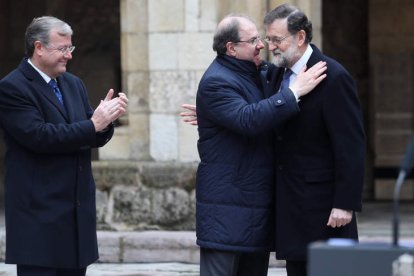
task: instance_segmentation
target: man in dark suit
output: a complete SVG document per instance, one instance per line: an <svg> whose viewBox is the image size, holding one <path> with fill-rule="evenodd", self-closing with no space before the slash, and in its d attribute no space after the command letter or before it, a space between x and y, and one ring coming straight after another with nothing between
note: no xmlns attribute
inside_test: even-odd
<svg viewBox="0 0 414 276"><path fill-rule="evenodd" d="M336 61L322 54L314 45L310 44L312 37L312 25L305 14L292 5L284 4L265 15L266 39L274 56L274 63L277 67L269 75L268 95L276 93L274 87L279 87L284 75L291 82L295 80L300 68L306 64L308 68L320 60L327 61L327 78L310 93L299 98L300 112L277 130L276 145L277 180L276 185L276 258L287 260L287 271L289 276L306 275L306 253L308 244L313 241L324 240L334 237L358 239L356 218L354 212L361 210L361 206L365 153L365 136L361 112L355 82L347 71ZM294 72L288 78L289 71Z"/></svg>
<svg viewBox="0 0 414 276"><path fill-rule="evenodd" d="M104 146L111 138L114 130L111 122L125 114L128 101L125 94L119 92L119 97L112 98L114 91L110 90L105 98L94 111L89 105L86 88L79 78L66 72L66 64L71 59L74 48L71 41L72 29L68 24L54 17L45 16L33 20L27 29L25 38L26 56L17 68L0 81L0 124L4 131L7 148L5 161L6 263L17 264L17 275L22 276L36 275L49 276L69 276L85 275L86 267L98 258L96 228L95 187L91 167L91 148Z"/></svg>

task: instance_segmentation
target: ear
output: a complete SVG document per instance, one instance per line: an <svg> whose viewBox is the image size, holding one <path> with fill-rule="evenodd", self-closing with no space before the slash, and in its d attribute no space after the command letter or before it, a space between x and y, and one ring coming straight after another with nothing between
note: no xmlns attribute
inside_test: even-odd
<svg viewBox="0 0 414 276"><path fill-rule="evenodd" d="M42 54L45 48L40 41L35 41L34 44L34 52L33 54L39 55L43 55Z"/></svg>
<svg viewBox="0 0 414 276"><path fill-rule="evenodd" d="M236 45L232 42L227 42L226 45L226 49L227 49L226 53L230 56L235 57L236 55L236 51L234 45Z"/></svg>
<svg viewBox="0 0 414 276"><path fill-rule="evenodd" d="M305 43L306 39L306 32L304 30L300 30L297 34L298 40L298 45L301 46Z"/></svg>

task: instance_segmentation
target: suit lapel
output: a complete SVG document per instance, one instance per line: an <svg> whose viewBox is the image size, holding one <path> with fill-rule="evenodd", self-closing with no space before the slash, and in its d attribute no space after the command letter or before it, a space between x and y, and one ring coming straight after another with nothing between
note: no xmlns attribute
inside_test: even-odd
<svg viewBox="0 0 414 276"><path fill-rule="evenodd" d="M308 70L310 68L318 62L324 60L325 60L324 56L316 46L312 44L310 44L313 50L311 55L310 55L309 59L306 64ZM308 101L309 99L314 97L318 94L317 91L319 90L317 85L313 90L314 91L301 97L301 101L299 101L299 106L302 107L302 105Z"/></svg>
<svg viewBox="0 0 414 276"><path fill-rule="evenodd" d="M266 72L263 72L262 76L263 80L264 88L264 94L265 98L267 98L277 93L283 76L283 68L276 67L274 64L269 63Z"/></svg>
<svg viewBox="0 0 414 276"><path fill-rule="evenodd" d="M309 68L316 64L318 62L322 60L323 60L323 55L320 51L315 45L311 44L309 45L312 47L313 51L307 63L307 68Z"/></svg>
<svg viewBox="0 0 414 276"><path fill-rule="evenodd" d="M28 80L28 81L32 82L33 86L34 86L36 91L37 91L41 94L56 107L61 114L67 119L67 115L65 109L61 104L54 93L52 88L45 81L42 77L27 61L27 59L23 59L19 66L19 69ZM65 101L65 96L64 99Z"/></svg>

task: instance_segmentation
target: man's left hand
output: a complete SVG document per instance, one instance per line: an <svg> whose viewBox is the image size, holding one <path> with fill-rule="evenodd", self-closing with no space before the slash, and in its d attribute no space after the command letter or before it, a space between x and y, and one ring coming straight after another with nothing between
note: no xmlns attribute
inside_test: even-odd
<svg viewBox="0 0 414 276"><path fill-rule="evenodd" d="M329 226L333 228L337 227L341 227L346 225L351 222L353 214L353 211L340 209L334 208L332 208L330 216L328 220L327 226Z"/></svg>

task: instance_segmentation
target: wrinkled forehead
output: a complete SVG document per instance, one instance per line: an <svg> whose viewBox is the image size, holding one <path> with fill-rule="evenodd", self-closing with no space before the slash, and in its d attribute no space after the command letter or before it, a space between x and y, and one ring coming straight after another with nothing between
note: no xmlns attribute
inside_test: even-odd
<svg viewBox="0 0 414 276"><path fill-rule="evenodd" d="M285 19L277 19L275 20L270 24L266 26L266 36L271 37L281 37L285 36L289 34L287 26L287 18L283 18Z"/></svg>

